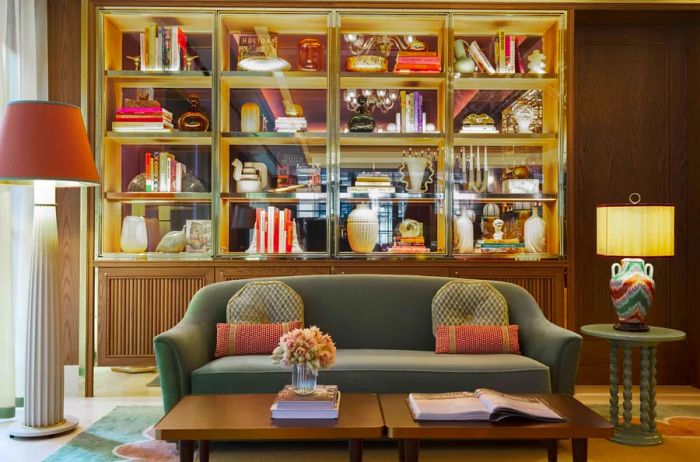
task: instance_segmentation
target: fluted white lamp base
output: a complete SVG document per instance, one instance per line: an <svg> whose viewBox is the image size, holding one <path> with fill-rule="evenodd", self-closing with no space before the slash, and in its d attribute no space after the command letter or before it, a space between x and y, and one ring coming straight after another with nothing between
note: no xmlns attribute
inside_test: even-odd
<svg viewBox="0 0 700 462"><path fill-rule="evenodd" d="M70 416L65 416L63 421L53 425L42 427L33 427L27 426L19 422L17 422L10 426L9 431L9 436L14 437L27 438L44 437L64 433L72 430L77 427L78 423L77 419Z"/></svg>
<svg viewBox="0 0 700 462"><path fill-rule="evenodd" d="M39 437L63 433L72 429L77 425L77 420L64 418L64 376L61 311L58 294L58 236L56 219L55 190L53 182L39 181L35 183L35 197L33 235L33 246L31 258L27 324L26 376L24 398L24 418L22 424L18 424L9 431L10 436L19 437Z"/></svg>

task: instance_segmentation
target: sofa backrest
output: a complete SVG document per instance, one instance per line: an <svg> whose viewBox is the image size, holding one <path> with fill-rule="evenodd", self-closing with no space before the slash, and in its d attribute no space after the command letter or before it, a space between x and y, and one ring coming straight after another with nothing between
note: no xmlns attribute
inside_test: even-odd
<svg viewBox="0 0 700 462"><path fill-rule="evenodd" d="M421 350L435 350L435 341L431 329L431 304L436 291L454 278L394 275L320 275L271 278L265 279L283 281L300 294L304 302L305 325L315 325L332 336L338 348L358 349L363 348ZM226 322L226 305L231 296L251 280L236 280L209 285L195 294L185 316L186 320L211 324ZM508 303L510 324L516 324L543 316L536 303L527 291L513 284L488 281L504 295Z"/></svg>

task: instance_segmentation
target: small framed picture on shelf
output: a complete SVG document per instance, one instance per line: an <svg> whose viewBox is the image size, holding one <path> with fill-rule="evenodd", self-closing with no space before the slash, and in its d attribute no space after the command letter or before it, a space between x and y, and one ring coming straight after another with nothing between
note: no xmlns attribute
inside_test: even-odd
<svg viewBox="0 0 700 462"><path fill-rule="evenodd" d="M206 253L210 251L212 246L212 237L211 220L186 220L186 225L185 229L186 237L186 252L191 253Z"/></svg>

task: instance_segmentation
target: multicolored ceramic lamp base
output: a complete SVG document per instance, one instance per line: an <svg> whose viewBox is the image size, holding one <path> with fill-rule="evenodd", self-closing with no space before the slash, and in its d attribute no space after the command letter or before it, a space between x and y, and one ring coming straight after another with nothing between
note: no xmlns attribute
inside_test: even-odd
<svg viewBox="0 0 700 462"><path fill-rule="evenodd" d="M619 321L613 328L621 331L640 332L649 331L648 327L643 323L652 303L655 290L655 284L653 278L653 266L637 258L627 258L622 260L622 265L616 263L611 266L610 294L612 302L616 309Z"/></svg>

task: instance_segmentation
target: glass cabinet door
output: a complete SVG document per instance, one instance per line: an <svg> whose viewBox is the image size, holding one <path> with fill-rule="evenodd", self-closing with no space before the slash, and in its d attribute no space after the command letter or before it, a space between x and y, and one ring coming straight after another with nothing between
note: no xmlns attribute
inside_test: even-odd
<svg viewBox="0 0 700 462"><path fill-rule="evenodd" d="M285 12L268 12L264 14L221 14L220 19L222 48L220 93L221 97L219 243L218 253L245 256L270 255L330 255L328 224L329 171L327 133L329 92L327 67L329 60L328 31L329 15Z"/></svg>
<svg viewBox="0 0 700 462"><path fill-rule="evenodd" d="M160 14L118 11L107 11L100 16L101 46L98 56L98 93L101 110L98 114L97 132L100 140L97 144L103 181L98 202L99 255L105 257L209 258L212 254L212 205L213 177L212 134L214 99L212 89L214 13L169 12Z"/></svg>
<svg viewBox="0 0 700 462"><path fill-rule="evenodd" d="M338 41L339 92L337 96L338 164L336 249L340 256L367 255L443 255L447 254L445 195L446 176L445 125L446 82L444 68L444 49L448 20L448 15L378 14L341 14Z"/></svg>
<svg viewBox="0 0 700 462"><path fill-rule="evenodd" d="M454 255L487 255L504 256L515 255L520 258L537 258L560 255L561 250L561 209L565 138L562 134L563 118L562 32L565 24L564 14L495 13L457 14L453 16L453 94L452 98L453 250Z"/></svg>

